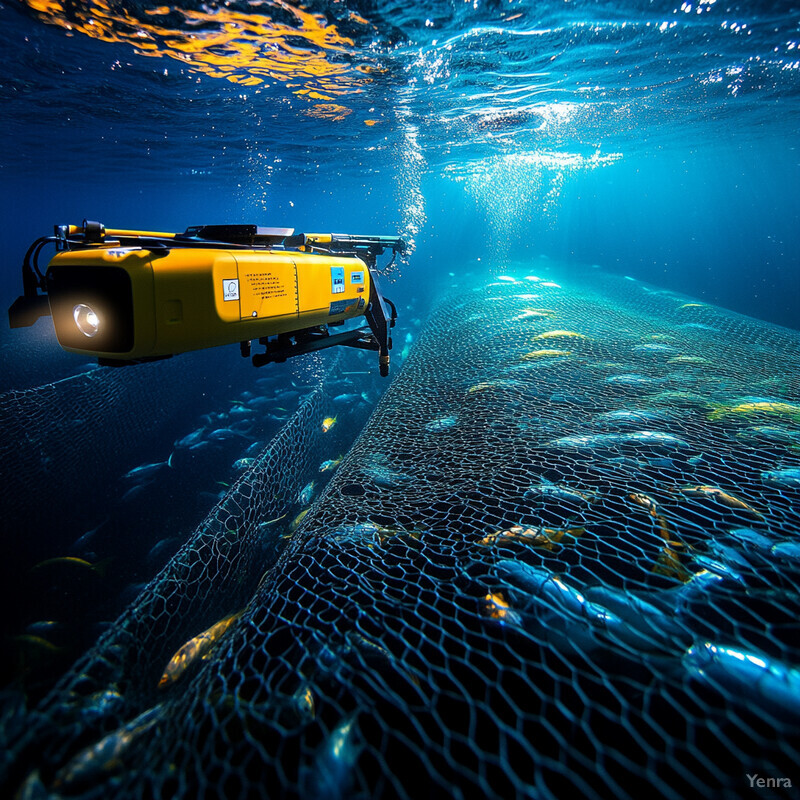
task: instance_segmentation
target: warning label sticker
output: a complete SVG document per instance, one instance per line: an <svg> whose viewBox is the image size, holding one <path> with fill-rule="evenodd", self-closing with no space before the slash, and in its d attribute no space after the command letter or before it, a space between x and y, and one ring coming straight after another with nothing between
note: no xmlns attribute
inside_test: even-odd
<svg viewBox="0 0 800 800"><path fill-rule="evenodd" d="M238 279L225 279L223 282L223 301L238 301L240 296L239 291L239 283Z"/></svg>
<svg viewBox="0 0 800 800"><path fill-rule="evenodd" d="M278 275L267 272L259 272L246 274L249 290L254 297L258 297L265 300L288 297L287 287Z"/></svg>

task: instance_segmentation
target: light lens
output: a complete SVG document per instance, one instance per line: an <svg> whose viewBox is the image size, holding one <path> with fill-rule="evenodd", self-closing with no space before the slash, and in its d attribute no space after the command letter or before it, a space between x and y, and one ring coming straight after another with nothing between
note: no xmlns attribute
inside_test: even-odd
<svg viewBox="0 0 800 800"><path fill-rule="evenodd" d="M91 338L97 334L99 327L99 319L95 311L85 304L76 304L73 310L73 316L76 326L86 337Z"/></svg>

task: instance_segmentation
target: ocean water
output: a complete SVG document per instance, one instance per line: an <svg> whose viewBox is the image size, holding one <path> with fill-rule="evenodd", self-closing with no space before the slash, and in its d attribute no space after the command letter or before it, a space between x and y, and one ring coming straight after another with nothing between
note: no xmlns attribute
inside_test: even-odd
<svg viewBox="0 0 800 800"><path fill-rule="evenodd" d="M0 294L6 308L22 290L20 267L29 243L61 224L96 218L110 227L167 231L225 222L404 237L408 253L382 275L384 291L398 306L390 379L378 378L374 353L331 351L256 370L230 346L120 370L103 369L58 347L49 318L23 330L0 329L0 416L3 489L2 658L3 787L24 797L192 797L224 787L233 796L365 797L447 793L453 796L687 796L701 787L729 798L753 791L748 774L799 784L800 650L797 646L800 405L800 8L787 3L659 2L287 2L272 0L169 4L18 0L0 3L0 208L7 238ZM212 629L184 675L166 668L181 645Z"/></svg>

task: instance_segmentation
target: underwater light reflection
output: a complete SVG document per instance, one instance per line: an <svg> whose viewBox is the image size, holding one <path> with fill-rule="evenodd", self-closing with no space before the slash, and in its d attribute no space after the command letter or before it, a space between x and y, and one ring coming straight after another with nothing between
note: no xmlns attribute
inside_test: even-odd
<svg viewBox="0 0 800 800"><path fill-rule="evenodd" d="M191 70L243 86L254 86L270 81L282 83L294 94L313 100L331 101L336 97L362 92L361 86L370 81L368 73L378 67L361 61L355 64L354 40L344 36L320 14L315 14L280 0L250 2L254 6L271 8L279 16L292 22L282 22L263 13L247 13L226 8L185 9L168 6L145 8L141 19L121 4L100 0L66 6L57 0L21 0L45 22L61 27L71 35L75 32L109 43L125 43L131 45L138 55L173 58ZM362 17L355 20L368 24Z"/></svg>

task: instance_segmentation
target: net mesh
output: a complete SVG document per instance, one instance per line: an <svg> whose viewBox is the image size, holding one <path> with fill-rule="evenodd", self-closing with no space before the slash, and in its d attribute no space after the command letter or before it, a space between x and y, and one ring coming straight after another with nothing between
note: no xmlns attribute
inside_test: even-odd
<svg viewBox="0 0 800 800"><path fill-rule="evenodd" d="M418 343L331 481L296 528L258 525L277 514L302 473L319 455L325 387L307 399L289 424L137 601L36 710L9 721L8 774L25 795L97 798L469 796L595 797L686 796L704 788L721 797L742 795L752 774L790 780L800 757L800 674L798 670L800 435L800 335L630 281L592 273L558 284L521 273L450 297L431 317Z"/></svg>

